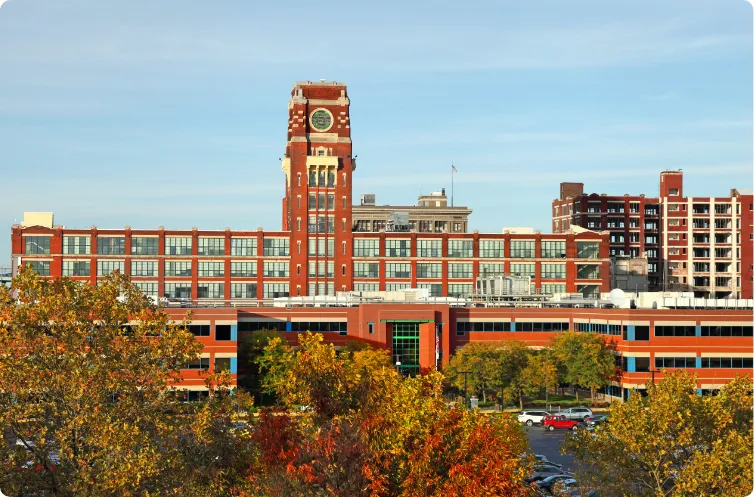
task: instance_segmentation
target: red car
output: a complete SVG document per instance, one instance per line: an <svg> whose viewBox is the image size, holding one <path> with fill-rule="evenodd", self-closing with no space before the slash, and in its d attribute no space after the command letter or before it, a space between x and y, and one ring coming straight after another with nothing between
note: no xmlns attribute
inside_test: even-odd
<svg viewBox="0 0 754 497"><path fill-rule="evenodd" d="M556 429L569 429L574 431L578 429L579 421L571 420L562 415L551 415L543 417L543 427L549 431L553 431Z"/></svg>

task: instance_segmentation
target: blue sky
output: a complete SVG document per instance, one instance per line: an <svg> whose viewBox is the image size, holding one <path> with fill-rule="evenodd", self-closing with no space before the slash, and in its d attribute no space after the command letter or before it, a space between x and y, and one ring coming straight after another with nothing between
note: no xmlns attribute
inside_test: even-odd
<svg viewBox="0 0 754 497"><path fill-rule="evenodd" d="M27 211L54 211L57 223L70 227L191 228L279 229L284 180L278 161L284 150L289 91L295 80L337 80L349 84L354 151L359 157L354 183L354 199L362 192L376 192L378 203L412 204L419 193L450 187L450 163L456 163L455 203L472 206L471 229L498 231L504 226L530 226L549 231L551 202L561 181L584 181L587 191L656 195L660 170L683 168L687 195L726 196L731 187L752 187L752 7L742 0L476 2L324 2L279 2L164 0L7 0L0 9L0 224L6 234L0 241L0 264L8 260L10 226Z"/></svg>

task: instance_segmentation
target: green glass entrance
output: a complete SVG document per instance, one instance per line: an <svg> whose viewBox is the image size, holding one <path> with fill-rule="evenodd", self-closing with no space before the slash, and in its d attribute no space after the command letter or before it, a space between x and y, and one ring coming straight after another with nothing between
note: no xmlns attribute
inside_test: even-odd
<svg viewBox="0 0 754 497"><path fill-rule="evenodd" d="M401 373L411 375L418 374L419 370L419 322L394 322L392 325L392 354L393 364L401 363L397 367Z"/></svg>

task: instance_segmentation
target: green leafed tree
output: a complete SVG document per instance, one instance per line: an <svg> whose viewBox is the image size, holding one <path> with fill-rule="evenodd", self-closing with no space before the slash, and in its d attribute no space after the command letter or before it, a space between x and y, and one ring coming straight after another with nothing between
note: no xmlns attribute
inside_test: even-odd
<svg viewBox="0 0 754 497"><path fill-rule="evenodd" d="M592 333L572 332L568 331L559 334L554 338L550 351L560 366L561 377L562 381L577 386L590 389L594 399L594 390L607 385L616 373L615 356L606 340L600 335Z"/></svg>
<svg viewBox="0 0 754 497"><path fill-rule="evenodd" d="M578 480L587 487L599 488L599 495L629 495L643 497L688 497L697 496L742 497L752 492L752 381L750 377L740 377L723 387L718 396L701 396L696 394L696 378L685 372L671 372L657 386L649 385L646 398L634 392L626 403L613 405L609 414L609 421L592 432L582 430L566 440L561 450L574 455L578 462Z"/></svg>

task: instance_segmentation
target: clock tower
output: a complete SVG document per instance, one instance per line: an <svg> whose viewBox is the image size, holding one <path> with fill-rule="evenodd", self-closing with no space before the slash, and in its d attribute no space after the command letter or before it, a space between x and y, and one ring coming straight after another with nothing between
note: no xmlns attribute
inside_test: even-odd
<svg viewBox="0 0 754 497"><path fill-rule="evenodd" d="M335 295L335 291L352 290L351 237L352 173L355 169L355 161L352 156L349 109L350 104L345 83L322 82L299 82L294 85L288 105L289 115L285 156L282 160L282 169L286 177L286 194L283 200L283 230L290 231L291 273L290 296Z"/></svg>

